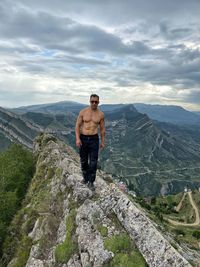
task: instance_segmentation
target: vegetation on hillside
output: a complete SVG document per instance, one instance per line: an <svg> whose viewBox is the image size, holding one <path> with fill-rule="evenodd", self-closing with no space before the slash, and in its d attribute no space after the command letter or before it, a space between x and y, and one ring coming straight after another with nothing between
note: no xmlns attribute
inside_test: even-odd
<svg viewBox="0 0 200 267"><path fill-rule="evenodd" d="M35 167L33 156L31 152L23 148L21 145L13 144L4 152L0 152L0 256L2 256L2 251L4 242L8 232L8 228L10 223L17 211L21 206L22 201L26 193L27 188L32 177L33 177Z"/></svg>
<svg viewBox="0 0 200 267"><path fill-rule="evenodd" d="M200 232L200 225L192 225L195 221L196 218L194 210L190 203L188 195L183 199L182 204L180 210L177 211L177 207L183 197L183 193L180 193L176 195L170 195L163 197L148 197L146 198L138 197L134 199L147 211L150 218L154 220L157 224L161 226L161 230L164 229L164 233L169 232L173 235L176 242L180 244L186 242L191 249L199 250ZM200 194L197 190L192 192L192 196L195 203L198 208L200 214L199 202L200 204ZM175 225L170 223L167 219L171 219L179 223L179 225Z"/></svg>

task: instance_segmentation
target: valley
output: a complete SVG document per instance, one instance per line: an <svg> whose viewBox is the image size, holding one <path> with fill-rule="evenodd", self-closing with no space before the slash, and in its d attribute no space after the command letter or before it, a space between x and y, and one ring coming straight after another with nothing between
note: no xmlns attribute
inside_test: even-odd
<svg viewBox="0 0 200 267"><path fill-rule="evenodd" d="M197 125L193 127L185 125L177 126L171 123L154 121L145 114L139 113L133 104L128 105L103 105L99 107L105 112L106 124L106 145L104 151L99 152L99 168L111 174L116 178L124 182L130 190L134 191L138 195L148 196L174 194L182 191L186 185L193 190L200 186L200 178L199 174L200 164L200 143L199 134L200 130ZM58 103L31 106L7 111L1 108L0 118L0 122L5 126L0 128L2 137L0 144L0 148L5 149L10 143L15 142L21 143L27 147L31 148L34 137L41 132L51 133L71 146L75 149L75 133L74 128L78 112L85 106L79 103L63 101ZM185 114L184 110L177 108L173 108L179 115L178 119L182 118L181 112ZM193 116L190 112L188 119ZM166 109L163 105L162 110ZM197 115L195 114L193 122Z"/></svg>

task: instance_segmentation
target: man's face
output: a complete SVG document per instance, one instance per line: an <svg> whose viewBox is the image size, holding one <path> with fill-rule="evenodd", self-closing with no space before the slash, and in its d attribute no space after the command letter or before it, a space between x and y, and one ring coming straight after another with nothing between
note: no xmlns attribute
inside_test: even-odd
<svg viewBox="0 0 200 267"><path fill-rule="evenodd" d="M90 105L92 109L97 109L98 103L99 105L99 101L98 97L91 97L90 101Z"/></svg>

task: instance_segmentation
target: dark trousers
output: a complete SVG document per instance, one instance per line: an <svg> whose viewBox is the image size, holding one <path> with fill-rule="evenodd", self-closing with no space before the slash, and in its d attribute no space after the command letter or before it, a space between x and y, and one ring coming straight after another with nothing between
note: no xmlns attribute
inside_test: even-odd
<svg viewBox="0 0 200 267"><path fill-rule="evenodd" d="M92 184L95 180L96 176L97 165L98 157L99 143L99 139L98 134L94 135L85 135L81 134L80 137L82 144L80 148L80 155L81 167L84 179L87 182L91 182Z"/></svg>

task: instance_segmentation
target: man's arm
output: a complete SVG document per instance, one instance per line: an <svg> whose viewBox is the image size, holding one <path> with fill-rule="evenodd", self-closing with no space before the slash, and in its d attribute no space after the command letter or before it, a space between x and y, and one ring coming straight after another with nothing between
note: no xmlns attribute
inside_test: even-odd
<svg viewBox="0 0 200 267"><path fill-rule="evenodd" d="M80 138L80 129L83 122L83 111L80 111L80 112L77 119L76 124L75 130L76 136L76 145L79 149L81 145L82 144Z"/></svg>
<svg viewBox="0 0 200 267"><path fill-rule="evenodd" d="M100 121L100 128L101 142L100 147L102 150L105 146L105 125L104 112Z"/></svg>

